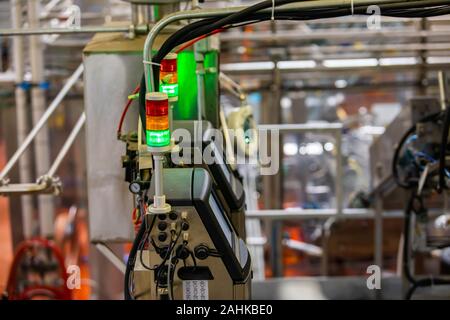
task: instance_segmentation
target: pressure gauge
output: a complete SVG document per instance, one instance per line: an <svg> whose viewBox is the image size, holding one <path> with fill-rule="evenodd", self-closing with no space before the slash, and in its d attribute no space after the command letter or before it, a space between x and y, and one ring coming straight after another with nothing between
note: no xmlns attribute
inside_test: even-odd
<svg viewBox="0 0 450 320"><path fill-rule="evenodd" d="M133 182L129 184L129 188L130 192L132 192L134 194L139 194L141 191L141 187L140 183L136 182Z"/></svg>

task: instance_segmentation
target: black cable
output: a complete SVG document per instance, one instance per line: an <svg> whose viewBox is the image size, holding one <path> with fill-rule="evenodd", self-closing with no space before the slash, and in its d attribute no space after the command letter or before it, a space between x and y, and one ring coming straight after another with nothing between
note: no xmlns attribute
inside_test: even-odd
<svg viewBox="0 0 450 320"><path fill-rule="evenodd" d="M172 300L176 300L174 298L174 278L177 265L179 261L178 259L177 259L173 266L173 272L171 274L170 281L168 285L171 295ZM170 261L169 266L170 269L172 265L172 264Z"/></svg>
<svg viewBox="0 0 450 320"><path fill-rule="evenodd" d="M422 213L424 209L425 210L422 198L416 195L415 191L413 191L408 202L407 206L405 210L404 225L403 255L403 271L404 275L408 281L411 285L406 294L405 297L406 300L410 300L417 288L422 287L426 287L434 285L450 285L450 280L439 278L433 278L415 279L410 270L410 260L411 262L409 243L410 245L410 232L411 216L413 213L418 214ZM418 210L414 208L415 201L419 201L420 208Z"/></svg>
<svg viewBox="0 0 450 320"><path fill-rule="evenodd" d="M141 245L142 239L145 239L145 234L150 233L154 225L156 216L153 219L151 223L150 228L147 228L147 222L145 218L145 209L144 205L146 196L148 192L148 188L140 197L139 205L139 209L141 213L141 225L135 238L131 249L129 255L126 267L124 278L124 300L132 300L133 298L130 288L131 274L133 271L136 259L137 252Z"/></svg>
<svg viewBox="0 0 450 320"><path fill-rule="evenodd" d="M441 193L446 187L445 175L446 159L448 139L449 132L450 126L450 106L447 106L444 112L444 120L442 132L441 142L439 150L439 168L438 175L439 179L438 192Z"/></svg>
<svg viewBox="0 0 450 320"><path fill-rule="evenodd" d="M148 270L152 271L157 269L158 268L153 268L147 265L143 260L143 253L146 241L150 235L152 229L156 219L156 214L153 218L150 228L147 229L147 231L142 240L139 248L140 252L140 262L143 267ZM152 243L153 246L154 244L154 242L150 242ZM157 247L154 248L157 249Z"/></svg>
<svg viewBox="0 0 450 320"><path fill-rule="evenodd" d="M190 254L192 261L193 259L194 268L198 267L197 266L197 261L193 252L191 251L190 250Z"/></svg>
<svg viewBox="0 0 450 320"><path fill-rule="evenodd" d="M411 273L410 268L410 252L409 248L410 240L411 216L414 210L414 202L417 198L414 190L413 192L412 190L410 198L405 209L404 215L404 229L403 250L402 254L403 258L403 271L406 278L411 284L414 284L416 281Z"/></svg>
<svg viewBox="0 0 450 320"><path fill-rule="evenodd" d="M141 225L136 236L129 254L128 260L126 266L125 274L124 279L124 299L127 300L132 300L133 298L130 291L130 275L134 267L135 261L136 256L139 245L145 233L146 229L145 223L141 223Z"/></svg>
<svg viewBox="0 0 450 320"><path fill-rule="evenodd" d="M173 35L167 39L155 56L153 62L158 63L175 47L180 39L184 42L224 27L228 24L239 22L247 21L251 19L257 19L255 14L266 17L259 19L264 20L270 19L272 15L269 13L262 13L258 11L272 7L273 4L271 0L261 2L235 13L229 15L211 23L214 19L210 18L198 21L193 24L188 25L179 30ZM353 13L349 8L320 8L316 9L302 10L292 13L283 13L293 19L315 19L353 14L362 14L367 15L366 6L354 7ZM401 9L403 6L387 5L380 5L381 15L390 15L400 17L424 17L436 15L441 15L447 13L449 7L441 5L425 9L421 8L417 8ZM297 2L297 0L280 0L275 2L275 7L288 3ZM153 67L155 79L158 77L158 65ZM277 19L282 19L277 12L274 16Z"/></svg>
<svg viewBox="0 0 450 320"><path fill-rule="evenodd" d="M229 24L235 23L240 23L254 20L254 23L271 19L271 13L262 13L257 11L269 8L273 6L278 6L299 1L297 0L280 0L273 3L272 0L267 0L221 18L209 18L197 21L186 26L174 33L165 41L152 60L156 64L152 66L153 78L155 90L159 90L159 69L158 65L161 61L172 49L181 44L211 32L217 29L235 27ZM367 15L366 9L366 5L353 7L353 11L348 8L322 8L302 10L292 13L275 13L274 18L278 20L309 20L348 15L349 14L363 14ZM404 4L387 4L385 5L380 5L381 14L386 16L405 17L426 17L446 14L450 12L450 7L442 5L433 6L426 8L412 8L404 9ZM140 112L143 129L145 129L145 104L146 82L144 74L141 80L141 88L139 98ZM420 5L420 1L416 1L415 4Z"/></svg>
<svg viewBox="0 0 450 320"><path fill-rule="evenodd" d="M169 244L169 250L167 251L165 256L163 260L160 264L156 269L156 295L159 285L159 283L160 273L165 264L167 260L170 256L180 237L182 232L181 228L176 237L174 241L173 239Z"/></svg>

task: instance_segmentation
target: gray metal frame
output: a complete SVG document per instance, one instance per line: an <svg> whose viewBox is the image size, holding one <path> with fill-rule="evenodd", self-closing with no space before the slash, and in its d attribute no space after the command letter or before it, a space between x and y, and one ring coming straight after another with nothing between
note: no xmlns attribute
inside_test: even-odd
<svg viewBox="0 0 450 320"><path fill-rule="evenodd" d="M0 173L0 195L13 194L44 193L51 193L58 192L61 186L58 179L54 177L55 174L62 161L84 125L86 118L83 112L70 134L47 173L41 176L36 183L30 183L10 184L7 175L19 160L55 111L60 105L63 99L83 73L84 68L82 63L71 76L39 120L7 163Z"/></svg>

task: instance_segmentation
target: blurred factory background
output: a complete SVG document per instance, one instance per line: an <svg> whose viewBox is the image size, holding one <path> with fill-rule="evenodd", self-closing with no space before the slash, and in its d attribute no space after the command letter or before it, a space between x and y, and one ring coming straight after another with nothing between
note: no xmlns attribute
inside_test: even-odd
<svg viewBox="0 0 450 320"><path fill-rule="evenodd" d="M408 201L407 193L396 186L391 176L391 161L394 147L408 126L395 122L402 113L408 110L416 97L440 97L438 73L450 69L450 15L425 18L382 17L380 29L368 29L367 17L357 15L304 21L269 21L242 26L220 33L220 70L245 93L256 123L263 126L277 125L281 134L279 174L262 177L256 167L242 166L238 170L248 183L244 186L247 204L247 245L252 256L253 272L253 299L346 299L403 298L405 284L402 268L403 211ZM105 99L103 87L130 93L141 75L141 69L125 66L132 75L125 80L120 78L121 70L107 83L94 83L97 62L112 71L121 69L108 59L101 61L103 53L113 49L119 33L80 33L73 25L78 16L73 8L80 8L81 28L88 26L129 28L130 22L139 20L139 5L125 1L87 0L0 1L0 167L2 171L51 103L57 101L58 105L30 146L5 177L12 183L33 183L44 178L75 127L79 131L46 188L52 191L45 194L14 192L0 194L0 291L5 291L15 251L24 239L39 235L50 235L61 250L67 265L74 264L81 266L82 286L72 296L81 299L121 299L123 288L122 273L110 259L125 261L131 246L129 241L112 241L106 245L100 240L92 244L92 226L100 217L106 229L109 210L108 198L95 199L95 206L105 204L106 211L96 218L90 213L95 198L91 188L97 183L86 163L93 161L96 148L100 152L111 146L100 135L95 142L93 132L85 132L83 111L87 109L87 124L94 115L87 108ZM419 252L415 255L414 273L425 275L450 275L450 252L443 250L438 254ZM2 29L65 28L75 32L21 37L1 36ZM369 265L382 266L383 290L367 290L366 283ZM447 196L433 195L426 199L427 207L438 217L447 214ZM433 217L427 224L428 234L449 244L450 231L438 224ZM223 88L219 97L226 116L236 111L240 101ZM438 286L418 291L418 297L450 298L450 290ZM199 4L201 8L217 8L253 4L251 1L207 1ZM112 121L111 129L117 126L121 109L126 100L124 96L117 104L120 110L109 116L105 107L95 120ZM190 10L194 4L188 2L160 5L160 16L166 11ZM117 177L107 178L107 171L98 173L98 183L115 183ZM123 177L121 158L110 158L118 169L118 176ZM98 157L98 166L107 165L107 155ZM99 121L97 133L104 129ZM68 92L59 100L62 89ZM123 214L131 219L131 203L130 211ZM78 67L84 63L84 75Z"/></svg>

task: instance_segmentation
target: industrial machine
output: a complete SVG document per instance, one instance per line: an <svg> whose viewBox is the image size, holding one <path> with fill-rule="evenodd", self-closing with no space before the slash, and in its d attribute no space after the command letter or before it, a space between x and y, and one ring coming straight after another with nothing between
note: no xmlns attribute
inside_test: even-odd
<svg viewBox="0 0 450 320"><path fill-rule="evenodd" d="M88 186L90 211L96 214L90 219L91 241L101 243L133 241L128 260L124 287L125 299L250 299L251 271L251 258L245 243L245 196L240 175L228 162L223 145L217 136L222 134L220 121L218 47L217 40L213 37L190 43L166 55L159 65L159 92L144 92L145 81L141 80L140 87L133 91L129 83L139 83L129 71L143 68L138 52L144 47L143 38L125 39L119 36L111 42L111 37L95 36L93 42L85 48L86 82L107 82L120 77L124 81L114 93L107 86L101 95L109 98L100 100L97 90L87 89L86 95L88 120L86 134L102 139L102 145L88 139ZM120 120L116 135L111 135L115 125L107 124L101 128L94 124L106 116ZM123 65L123 68L99 69L98 61ZM132 92L121 115L121 108L110 107ZM125 178L120 173L117 162L108 161L114 157L122 159ZM155 39L162 46L170 32ZM102 203L102 195L112 199L109 203ZM115 137L125 143L125 153ZM106 227L103 222L105 218L112 222ZM115 183L102 183L113 178Z"/></svg>
<svg viewBox="0 0 450 320"><path fill-rule="evenodd" d="M234 227L227 216L217 194L213 189L213 181L208 171L202 168L164 169L164 180L167 191L166 196L173 209L168 215L147 216L143 228L145 232L143 236L138 235L139 244L134 269L134 298L202 300L213 299L248 299L250 295L251 261L247 248L243 239L239 237ZM153 184L150 193L155 189Z"/></svg>
<svg viewBox="0 0 450 320"><path fill-rule="evenodd" d="M402 257L402 274L406 284L405 299L411 299L418 287L430 287L436 285L450 285L450 279L442 276L426 276L422 277L414 275L415 260L418 255L444 258L450 245L448 234L449 218L445 210L446 195L449 185L448 161L449 157L448 141L450 120L450 109L448 103L448 79L442 71L439 75L440 89L440 99L433 97L418 97L412 99L409 108L405 108L389 126L384 135L375 141L371 148L373 186L377 193L382 188L385 196L395 187L407 190L408 199L404 208L404 223ZM428 207L438 209L438 217L435 221L430 214ZM394 181L394 187L389 187L389 181ZM394 146L393 152L388 151ZM397 134L400 129L402 134Z"/></svg>
<svg viewBox="0 0 450 320"><path fill-rule="evenodd" d="M132 6L132 22L108 22L106 26L90 29L78 25L72 31L82 33L98 32L84 49L82 63L63 88L62 98L84 71L85 110L58 157L55 165L34 184L10 184L7 174L60 103L60 96L38 120L30 135L20 138L24 143L0 175L0 194L59 193L61 184L53 175L86 120L86 160L89 206L89 240L100 248L118 246L124 256L106 256L124 275L123 289L125 299L177 299L194 300L251 298L252 260L246 242L246 197L243 180L233 158L257 158L258 135L251 108L242 96L242 92L220 72L218 33L260 22L277 20L300 21L355 15L370 15L369 1L322 1L266 0L244 7L216 8L197 8L198 2L192 1L191 10L180 10L180 0L128 0ZM429 237L426 223L430 220L424 201L437 193L445 193L449 186L450 174L448 170L450 111L445 93L446 81L441 78L441 101L431 98L416 98L371 148L373 189L377 189L389 179L411 194L405 211L404 276L412 284L406 296L410 298L416 288L433 284L450 284L448 279L417 279L410 269L413 252L434 253L449 246L447 237ZM19 262L14 262L12 277L8 289L11 299L52 298L67 298L65 265L70 257L77 265L87 254L86 228L69 213L61 233L42 232L45 237L54 237L66 254L66 263L50 241L25 241L26 247L19 250ZM441 1L421 3L417 1L376 1L380 14L395 17L423 19L448 13L448 5ZM236 92L241 104L239 110L230 112L227 120L220 104L220 81L225 81L230 90ZM314 69L316 61L303 68L301 59L288 68L276 53L270 63L275 74L268 78L281 78L280 69ZM93 277L96 284L106 292L110 291L107 276L100 277L105 261L96 261ZM33 79L33 101L41 101L44 93L40 79ZM40 207L43 225L52 226L55 219ZM49 31L36 32L37 23L28 30L16 30L10 34L41 34ZM326 70L335 68L327 60L314 58ZM332 90L347 87L347 80L338 80ZM275 79L273 88L279 93L283 86L279 79ZM69 236L77 232L65 232L72 228L80 233L80 240ZM441 215L441 222L448 226L449 216ZM296 148L294 154L303 156L308 153ZM395 153L385 152L398 142ZM131 249L123 250L125 243L132 243ZM342 213L341 200L335 212ZM41 196L41 204L52 203ZM16 82L22 83L23 69ZM322 255L322 250L314 250L317 257ZM72 246L73 242L82 243L83 247ZM18 17L24 11L17 5ZM284 239L293 247L293 239ZM228 135L233 129L238 135ZM260 250L264 243L259 237ZM38 46L32 43L33 53ZM395 139L401 131L402 139ZM58 35L60 30L49 30ZM290 60L296 55L289 53Z"/></svg>

